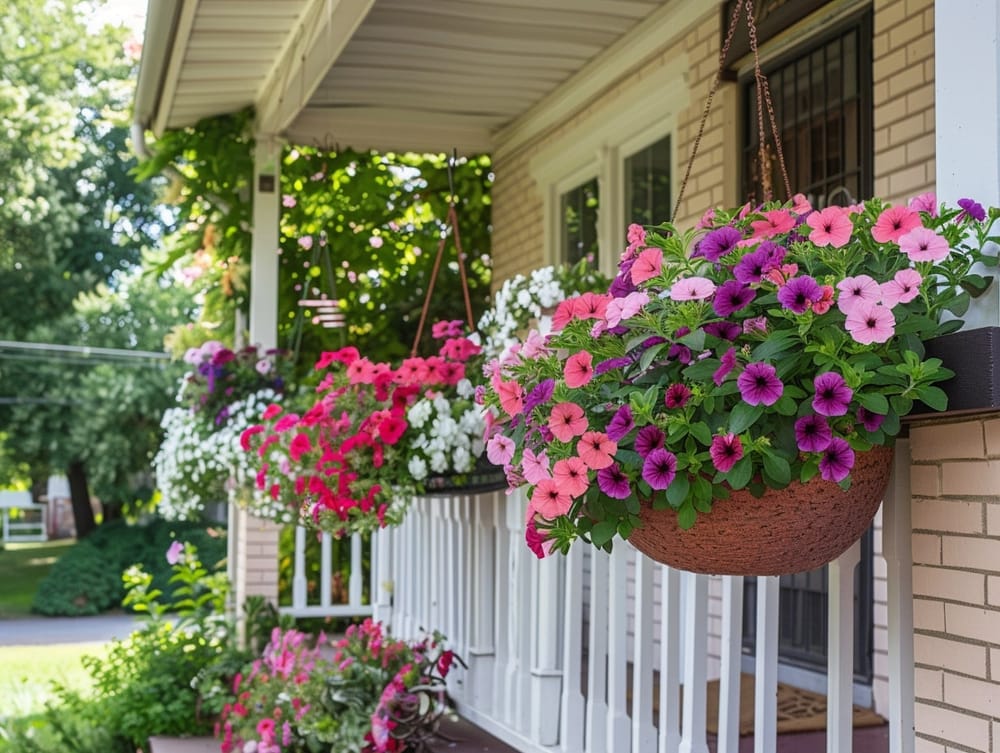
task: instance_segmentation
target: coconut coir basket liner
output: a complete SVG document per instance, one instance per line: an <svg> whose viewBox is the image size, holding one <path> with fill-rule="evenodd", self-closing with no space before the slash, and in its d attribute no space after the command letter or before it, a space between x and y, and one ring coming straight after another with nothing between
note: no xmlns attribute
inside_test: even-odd
<svg viewBox="0 0 1000 753"><path fill-rule="evenodd" d="M835 559L850 547L870 525L887 486L892 464L893 448L876 447L865 453L857 453L849 491L845 491L836 484L817 477L805 485L795 481L782 491L769 489L759 498L744 490L732 492L728 500L716 500L709 514L699 514L695 525L687 531L678 528L676 511L672 509L656 510L646 503L640 513L642 524L629 538L630 543L650 558L681 570L700 573L739 575L780 575L812 570Z"/></svg>

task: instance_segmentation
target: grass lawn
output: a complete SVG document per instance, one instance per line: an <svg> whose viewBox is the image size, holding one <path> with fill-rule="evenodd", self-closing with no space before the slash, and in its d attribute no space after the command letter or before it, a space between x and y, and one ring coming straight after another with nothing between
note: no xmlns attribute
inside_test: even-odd
<svg viewBox="0 0 1000 753"><path fill-rule="evenodd" d="M91 688L90 679L80 660L85 655L104 656L105 643L90 643L58 644L32 646L0 647L0 726L5 718L10 719L33 715L42 711L47 700L53 698L52 681L73 689L86 692Z"/></svg>
<svg viewBox="0 0 1000 753"><path fill-rule="evenodd" d="M47 574L54 563L66 549L76 543L73 538L51 542L31 543L8 543L0 551L0 619L28 616L38 584Z"/></svg>

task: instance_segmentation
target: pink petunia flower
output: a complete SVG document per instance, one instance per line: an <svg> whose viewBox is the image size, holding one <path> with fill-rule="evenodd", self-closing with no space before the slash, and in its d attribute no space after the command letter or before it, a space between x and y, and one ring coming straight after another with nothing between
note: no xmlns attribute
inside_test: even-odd
<svg viewBox="0 0 1000 753"><path fill-rule="evenodd" d="M921 226L913 229L898 239L900 250L908 256L910 260L915 262L926 261L940 261L950 254L950 247L945 239L932 230Z"/></svg>
<svg viewBox="0 0 1000 753"><path fill-rule="evenodd" d="M546 479L553 478L549 468L549 460L544 450L537 454L530 448L525 448L522 457L522 473L526 481L530 484L537 484Z"/></svg>
<svg viewBox="0 0 1000 753"><path fill-rule="evenodd" d="M813 207L807 197L801 193L796 193L792 198L793 205L791 210L796 214L803 215L812 211Z"/></svg>
<svg viewBox="0 0 1000 753"><path fill-rule="evenodd" d="M718 471L722 473L728 472L743 457L744 451L740 437L734 434L716 435L709 449L713 464Z"/></svg>
<svg viewBox="0 0 1000 753"><path fill-rule="evenodd" d="M938 216L937 198L935 192L926 192L910 199L908 203L908 208L918 212L922 211L927 212L930 216L934 217Z"/></svg>
<svg viewBox="0 0 1000 753"><path fill-rule="evenodd" d="M605 316L605 321L608 327L615 327L623 321L630 319L642 310L642 308L650 301L648 293L635 291L621 298L616 298L608 303Z"/></svg>
<svg viewBox="0 0 1000 753"><path fill-rule="evenodd" d="M841 293L837 301L838 308L844 313L849 314L859 303L878 303L881 299L882 292L878 282L868 275L859 275L846 278L837 283L837 288Z"/></svg>
<svg viewBox="0 0 1000 753"><path fill-rule="evenodd" d="M497 433L487 442L486 449L488 460L495 465L502 466L508 465L511 461L515 452L515 445L512 439L501 434Z"/></svg>
<svg viewBox="0 0 1000 753"><path fill-rule="evenodd" d="M617 444L608 438L605 433L596 431L588 431L583 434L576 447L578 455L589 468L597 470L610 466L613 462L614 455L617 451Z"/></svg>
<svg viewBox="0 0 1000 753"><path fill-rule="evenodd" d="M761 239L768 238L791 231L795 226L795 220L787 210L780 209L763 212L763 219L752 221L753 235L754 239Z"/></svg>
<svg viewBox="0 0 1000 753"><path fill-rule="evenodd" d="M523 387L518 383L514 381L504 381L500 380L496 387L496 391L499 397L502 409L510 416L512 417L521 413L523 409L523 400L524 394Z"/></svg>
<svg viewBox="0 0 1000 753"><path fill-rule="evenodd" d="M578 388L584 386L590 382L593 377L592 354L588 351L581 351L568 358L565 364L563 372L566 385L571 388Z"/></svg>
<svg viewBox="0 0 1000 753"><path fill-rule="evenodd" d="M872 236L878 243L898 242L901 237L915 228L921 226L921 220L919 214L908 207L896 206L884 210L877 219L871 231Z"/></svg>
<svg viewBox="0 0 1000 753"><path fill-rule="evenodd" d="M544 517L548 519L553 519L568 512L572 505L572 496L553 479L544 479L535 487L530 500L531 505Z"/></svg>
<svg viewBox="0 0 1000 753"><path fill-rule="evenodd" d="M716 286L712 281L703 277L693 276L678 280L670 289L670 298L675 301L680 301L703 300L710 297L715 292Z"/></svg>
<svg viewBox="0 0 1000 753"><path fill-rule="evenodd" d="M646 281L657 277L661 274L663 253L661 249L657 248L645 248L638 256L632 266L630 272L633 284L638 285Z"/></svg>
<svg viewBox="0 0 1000 753"><path fill-rule="evenodd" d="M584 494L590 486L587 465L578 457L573 456L556 462L553 468L553 478L558 484L563 489L575 499Z"/></svg>
<svg viewBox="0 0 1000 753"><path fill-rule="evenodd" d="M845 323L845 327L855 341L862 344L885 343L894 333L895 319L891 310L885 306L865 301L857 305L849 312Z"/></svg>
<svg viewBox="0 0 1000 753"><path fill-rule="evenodd" d="M808 239L818 246L825 246L829 245L835 248L840 248L847 244L853 231L853 226L847 213L844 209L838 206L830 206L818 212L814 212L808 215L806 222L812 229Z"/></svg>
<svg viewBox="0 0 1000 753"><path fill-rule="evenodd" d="M583 434L588 426L588 421L582 408L574 402L563 402L554 406L549 417L548 426L555 438L563 442L569 442L575 437Z"/></svg>
<svg viewBox="0 0 1000 753"><path fill-rule="evenodd" d="M907 268L898 271L892 280L881 285L882 297L882 304L891 308L900 303L907 303L917 297L922 280L922 276L915 269Z"/></svg>

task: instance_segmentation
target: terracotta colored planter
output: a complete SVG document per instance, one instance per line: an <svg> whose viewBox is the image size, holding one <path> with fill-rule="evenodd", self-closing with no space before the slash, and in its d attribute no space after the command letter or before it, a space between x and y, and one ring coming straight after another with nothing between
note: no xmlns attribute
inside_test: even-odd
<svg viewBox="0 0 1000 753"><path fill-rule="evenodd" d="M870 525L888 484L893 454L892 448L877 447L856 456L851 489L845 492L835 483L816 478L805 485L795 482L783 490L768 490L759 498L744 490L733 492L728 500L714 502L711 513L699 515L694 526L686 531L678 528L674 509L654 510L646 504L641 510L642 526L634 531L629 540L637 549L657 561L685 571L713 574L748 575L779 575L812 570L835 559L852 545Z"/></svg>

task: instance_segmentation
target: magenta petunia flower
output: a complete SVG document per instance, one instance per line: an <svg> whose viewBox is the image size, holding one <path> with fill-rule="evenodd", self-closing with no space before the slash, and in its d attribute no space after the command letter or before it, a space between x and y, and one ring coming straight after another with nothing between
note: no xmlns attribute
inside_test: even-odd
<svg viewBox="0 0 1000 753"><path fill-rule="evenodd" d="M682 383L670 384L666 391L664 401L665 406L669 409L674 409L683 407L688 401L692 394L691 390Z"/></svg>
<svg viewBox="0 0 1000 753"><path fill-rule="evenodd" d="M755 317L744 320L742 330L744 334L758 333L766 333L768 329L768 323L766 318L762 316L758 317Z"/></svg>
<svg viewBox="0 0 1000 753"><path fill-rule="evenodd" d="M178 540L174 540L168 549L165 556L168 563L172 566L177 564L181 561L184 550L184 544Z"/></svg>
<svg viewBox="0 0 1000 753"><path fill-rule="evenodd" d="M986 216L985 211L981 205L973 199L967 198L961 198L957 203L962 210L956 217L956 222L960 222L967 217L980 222L984 220Z"/></svg>
<svg viewBox="0 0 1000 753"><path fill-rule="evenodd" d="M897 272L892 280L881 284L882 303L890 309L899 303L907 303L916 298L919 293L919 287L922 282L922 277L915 269L905 268Z"/></svg>
<svg viewBox="0 0 1000 753"><path fill-rule="evenodd" d="M812 213L806 218L806 222L812 230L809 235L809 240L818 246L832 246L836 248L842 248L850 239L853 229L849 214L840 206L830 206L820 211Z"/></svg>
<svg viewBox="0 0 1000 753"><path fill-rule="evenodd" d="M606 432L609 438L617 442L627 435L635 426L631 409L629 405L625 404L620 407L612 418L607 427Z"/></svg>
<svg viewBox="0 0 1000 753"><path fill-rule="evenodd" d="M719 472L726 473L743 457L744 452L740 436L733 434L727 434L714 436L709 451L714 466Z"/></svg>
<svg viewBox="0 0 1000 753"><path fill-rule="evenodd" d="M880 414L874 413L862 406L858 408L856 415L858 422L862 424L866 431L871 432L878 431L886 417Z"/></svg>
<svg viewBox="0 0 1000 753"><path fill-rule="evenodd" d="M665 436L661 429L656 426L648 425L641 428L637 433L634 443L634 449L641 457L646 458L653 450L664 447Z"/></svg>
<svg viewBox="0 0 1000 753"><path fill-rule="evenodd" d="M926 261L939 261L947 257L950 252L950 247L945 239L932 230L921 226L913 229L898 239L900 250L908 256L910 260L915 262Z"/></svg>
<svg viewBox="0 0 1000 753"><path fill-rule="evenodd" d="M832 431L825 418L814 413L797 419L794 428L798 449L804 452L821 452L828 447L832 438Z"/></svg>
<svg viewBox="0 0 1000 753"><path fill-rule="evenodd" d="M767 271L771 268L771 256L764 249L759 249L743 256L733 269L733 275L737 281L746 285L759 282Z"/></svg>
<svg viewBox="0 0 1000 753"><path fill-rule="evenodd" d="M719 317L727 317L734 313L743 309L753 301L755 294L753 289L735 280L728 280L719 287L713 300L713 310Z"/></svg>
<svg viewBox="0 0 1000 753"><path fill-rule="evenodd" d="M695 257L704 258L708 261L714 263L735 249L738 242L742 239L742 235L736 228L729 226L724 226L706 234L697 246L695 252L691 255Z"/></svg>
<svg viewBox="0 0 1000 753"><path fill-rule="evenodd" d="M773 405L781 396L783 392L783 384L777 376L775 368L771 365L763 362L754 362L748 364L738 378L737 383L742 399L750 405Z"/></svg>
<svg viewBox="0 0 1000 753"><path fill-rule="evenodd" d="M855 341L862 344L883 343L893 336L895 329L895 317L890 309L881 305L865 302L855 306L847 316L845 327Z"/></svg>
<svg viewBox="0 0 1000 753"><path fill-rule="evenodd" d="M599 488L605 495L614 499L627 499L631 494L631 487L628 478L618 464L615 463L599 470L597 474L597 480Z"/></svg>
<svg viewBox="0 0 1000 753"><path fill-rule="evenodd" d="M646 457L642 468L642 477L653 490L664 490L668 488L676 476L677 460L674 454L662 448L658 448L649 453Z"/></svg>
<svg viewBox="0 0 1000 753"><path fill-rule="evenodd" d="M670 289L670 298L675 301L682 301L703 300L709 297L715 292L716 286L712 281L707 278L696 276L679 279Z"/></svg>
<svg viewBox="0 0 1000 753"><path fill-rule="evenodd" d="M853 397L853 392L840 374L833 372L826 372L816 376L814 380L815 393L812 405L817 414L829 417L846 415L850 402Z"/></svg>
<svg viewBox="0 0 1000 753"><path fill-rule="evenodd" d="M878 303L881 299L881 289L878 282L869 276L864 274L853 277L849 277L842 280L836 286L840 293L837 302L838 307L843 313L847 314L860 302Z"/></svg>
<svg viewBox="0 0 1000 753"><path fill-rule="evenodd" d="M901 206L895 206L884 210L877 219L871 230L872 237L879 243L898 242L901 237L915 228L921 226L921 219L919 214L910 208Z"/></svg>
<svg viewBox="0 0 1000 753"><path fill-rule="evenodd" d="M739 323L727 321L719 321L715 322L709 322L702 327L706 334L723 340L734 341L740 334L743 330Z"/></svg>
<svg viewBox="0 0 1000 753"><path fill-rule="evenodd" d="M777 296L779 302L785 308L797 314L805 313L814 301L819 301L823 295L822 287L809 275L803 275L791 279L779 289Z"/></svg>
<svg viewBox="0 0 1000 753"><path fill-rule="evenodd" d="M855 462L855 454L845 439L834 437L824 451L819 463L820 474L822 478L829 481L840 482L848 476Z"/></svg>
<svg viewBox="0 0 1000 753"><path fill-rule="evenodd" d="M523 407L523 412L530 413L534 408L547 402L553 395L555 383L554 379L549 378L544 380L537 385L531 391L524 400Z"/></svg>
<svg viewBox="0 0 1000 753"><path fill-rule="evenodd" d="M731 371L735 368L736 362L736 353L735 348L730 347L720 360L720 366L713 374L713 381L716 386L720 386Z"/></svg>

